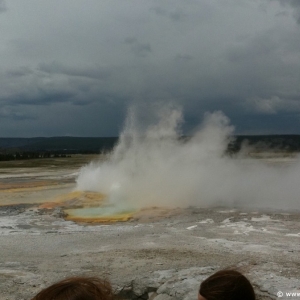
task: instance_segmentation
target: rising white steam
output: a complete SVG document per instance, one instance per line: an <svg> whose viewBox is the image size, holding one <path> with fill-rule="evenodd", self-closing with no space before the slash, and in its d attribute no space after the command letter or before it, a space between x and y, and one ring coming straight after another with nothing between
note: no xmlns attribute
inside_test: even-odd
<svg viewBox="0 0 300 300"><path fill-rule="evenodd" d="M182 112L177 109L162 109L157 122L142 130L133 111L129 114L124 131L121 135L119 142L106 161L102 162L94 162L81 169L77 182L77 188L81 190L97 191L107 194L110 202L117 206L143 207L148 206L187 206L191 205L204 206L224 205L228 206L259 207L281 209L296 209L300 207L300 163L298 159L291 167L279 167L269 166L254 159L232 158L224 154L229 140L234 130L228 118L221 112L207 114L201 128L188 140L182 140L180 128L182 121Z"/></svg>

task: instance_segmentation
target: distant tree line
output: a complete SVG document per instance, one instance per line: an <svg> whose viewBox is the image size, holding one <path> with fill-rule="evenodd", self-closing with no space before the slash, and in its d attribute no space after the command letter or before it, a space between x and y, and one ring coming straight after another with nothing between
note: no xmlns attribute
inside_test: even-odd
<svg viewBox="0 0 300 300"><path fill-rule="evenodd" d="M95 138L87 137L51 137L47 138L40 137L36 138L0 138L0 160L16 160L33 159L57 157L67 157L74 154L99 154L99 153L111 151L118 141L118 137L93 137Z"/></svg>
<svg viewBox="0 0 300 300"><path fill-rule="evenodd" d="M35 159L56 158L66 158L71 157L72 154L97 154L100 152L98 151L87 150L79 151L67 151L63 153L59 151L24 151L25 152L19 151L15 152L7 151L1 152L1 148L0 151L0 161L24 160Z"/></svg>
<svg viewBox="0 0 300 300"><path fill-rule="evenodd" d="M251 149L258 152L268 151L279 152L277 151L284 152L300 152L300 135L242 135L238 136L235 136L233 140L228 144L227 151L229 153L235 153L239 152L242 148L246 148Z"/></svg>
<svg viewBox="0 0 300 300"><path fill-rule="evenodd" d="M118 137L104 138L84 138L58 137L56 138L31 138L27 139L9 138L0 138L0 161L20 160L37 159L50 158L69 157L74 154L97 154L105 152L110 152L118 142ZM300 135L241 135L233 137L232 141L227 146L227 154L233 154L238 152L245 147L257 152L270 151L300 152ZM188 142L191 137L183 135L182 140Z"/></svg>
<svg viewBox="0 0 300 300"><path fill-rule="evenodd" d="M41 152L16 152L14 153L0 153L0 161L4 161L21 160L35 159L44 158L48 158L71 157L71 155L69 154L61 153Z"/></svg>

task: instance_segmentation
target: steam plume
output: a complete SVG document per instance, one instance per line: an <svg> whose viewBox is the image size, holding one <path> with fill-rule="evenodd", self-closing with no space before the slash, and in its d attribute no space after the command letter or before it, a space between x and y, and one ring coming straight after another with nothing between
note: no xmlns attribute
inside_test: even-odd
<svg viewBox="0 0 300 300"><path fill-rule="evenodd" d="M107 194L110 202L116 205L133 207L158 206L179 206L183 207L191 205L204 206L224 205L231 206L298 209L299 205L300 186L299 182L300 164L299 159L291 167L280 167L270 166L254 159L231 158L224 154L234 129L229 120L221 111L207 114L201 127L187 142L181 139L181 124L183 119L181 111L177 109L164 108L161 112L156 123L142 129L133 110L130 112L124 130L121 135L119 142L106 161L102 162L94 162L82 168L77 181L77 188L81 190L97 191Z"/></svg>

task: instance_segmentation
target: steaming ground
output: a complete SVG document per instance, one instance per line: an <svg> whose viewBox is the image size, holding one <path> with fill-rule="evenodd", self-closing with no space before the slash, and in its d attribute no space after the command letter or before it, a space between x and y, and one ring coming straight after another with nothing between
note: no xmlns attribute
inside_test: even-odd
<svg viewBox="0 0 300 300"><path fill-rule="evenodd" d="M181 135L182 114L180 110L164 108L156 118L156 123L145 127L142 123L138 123L138 118L134 111L130 113L119 143L106 161L92 163L81 169L77 181L78 190L96 191L106 194L113 205L122 209L155 206L187 207L191 205L206 207L220 206L269 209L300 209L299 199L300 189L299 179L300 171L300 159L295 159L292 165L283 167L266 164L263 160L252 159L248 156L229 157L225 152L234 130L228 118L221 112L207 114L203 124L197 132L188 140L182 140ZM248 153L250 149L243 149L243 153Z"/></svg>
<svg viewBox="0 0 300 300"><path fill-rule="evenodd" d="M86 156L60 160L49 160L48 166L40 165L43 161L32 161L32 166L23 167L27 162L9 162L10 166L4 162L0 162L0 203L6 205L0 207L0 300L28 300L43 287L67 276L79 275L109 277L117 291L126 291L128 299L147 298L150 292L153 300L165 298L177 300L196 300L199 282L220 268L229 267L240 268L253 282L260 299L277 299L277 291L292 291L300 287L299 277L300 229L299 213L291 211L287 212L273 210L263 211L259 209L245 208L236 209L223 207L205 208L197 206L176 209L158 208L143 209L135 219L128 222L122 222L92 225L65 221L62 209L58 208L42 209L39 203L53 201L57 204L57 195L65 195L66 191L74 191L66 195L80 198L81 193L75 192L78 167L93 158ZM262 164L278 170L288 170L295 164L295 158L285 157L265 157ZM97 192L89 194L93 201L97 200ZM251 167L252 160L246 160L245 165ZM6 206L10 199L14 205ZM60 167L52 167L60 163ZM59 197L64 200L69 197Z"/></svg>
<svg viewBox="0 0 300 300"><path fill-rule="evenodd" d="M33 161L30 167L0 164L0 220L0 300L29 300L40 289L64 277L79 275L108 277L118 292L122 292L126 299L181 300L196 300L199 283L218 269L228 267L238 268L252 280L259 299L277 299L278 291L289 292L299 289L300 218L298 201L299 189L299 159L295 157L272 157L265 159L253 159L248 156L231 157L224 155L227 143L234 130L226 116L219 112L207 116L204 123L190 140L184 142L180 137L181 112L177 110L166 110L154 125L142 127L132 114L129 118L118 145L111 154L85 166L77 173L79 167L86 163L87 158L71 158L56 168L57 161L49 161L47 166L39 165L42 161ZM65 206L82 209L85 200L89 199L88 205L102 204L105 194L110 203L106 207L112 214L142 208L131 221L91 225L66 220Z"/></svg>

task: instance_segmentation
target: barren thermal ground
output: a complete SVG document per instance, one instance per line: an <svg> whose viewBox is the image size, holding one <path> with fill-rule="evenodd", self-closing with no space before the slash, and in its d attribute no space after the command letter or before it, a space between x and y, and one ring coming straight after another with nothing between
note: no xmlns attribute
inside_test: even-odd
<svg viewBox="0 0 300 300"><path fill-rule="evenodd" d="M174 299L196 299L199 283L214 272L222 268L236 268L244 273L253 283L259 299L277 299L277 293L294 291L300 288L299 272L300 230L299 211L293 208L256 207L229 204L225 205L211 205L194 202L193 205L145 205L136 207L109 201L109 194L96 191L78 189L77 177L82 167L91 161L102 163L107 158L98 156L75 156L70 158L20 162L0 162L0 299L30 299L42 288L65 277L77 275L106 277L111 281L116 292L127 299L150 298L154 299L160 295ZM255 159L268 166L279 168L283 171L295 164L296 157L267 155ZM251 159L246 165L253 163ZM199 193L199 199L204 196Z"/></svg>

